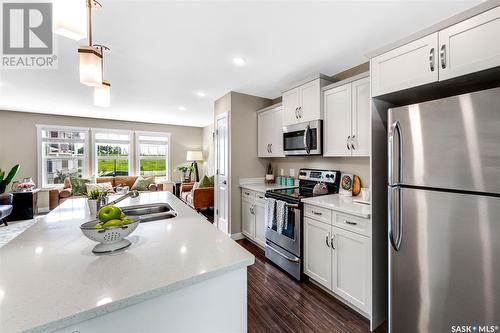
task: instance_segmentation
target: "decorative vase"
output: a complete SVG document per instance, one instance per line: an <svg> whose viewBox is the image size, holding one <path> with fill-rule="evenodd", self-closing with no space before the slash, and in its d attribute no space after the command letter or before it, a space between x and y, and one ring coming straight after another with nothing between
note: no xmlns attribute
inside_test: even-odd
<svg viewBox="0 0 500 333"><path fill-rule="evenodd" d="M97 216L97 200L95 199L88 199L88 203L90 214L93 216Z"/></svg>

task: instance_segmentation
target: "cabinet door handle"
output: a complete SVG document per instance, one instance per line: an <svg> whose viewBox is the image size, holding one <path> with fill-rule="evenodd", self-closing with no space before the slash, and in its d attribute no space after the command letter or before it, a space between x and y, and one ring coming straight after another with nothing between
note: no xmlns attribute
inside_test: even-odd
<svg viewBox="0 0 500 333"><path fill-rule="evenodd" d="M302 107L299 107L299 118L302 118Z"/></svg>
<svg viewBox="0 0 500 333"><path fill-rule="evenodd" d="M323 214L321 212L311 211L314 215L322 216L321 215Z"/></svg>
<svg viewBox="0 0 500 333"><path fill-rule="evenodd" d="M346 224L353 225L357 225L357 223L356 222L352 222L347 220L342 221Z"/></svg>
<svg viewBox="0 0 500 333"><path fill-rule="evenodd" d="M245 195L249 196L251 194L248 192L244 192Z"/></svg>
<svg viewBox="0 0 500 333"><path fill-rule="evenodd" d="M350 150L351 150L350 146L349 142L350 143L351 136L348 136L347 141L347 149Z"/></svg>
<svg viewBox="0 0 500 333"><path fill-rule="evenodd" d="M296 107L295 112L295 116L297 120L298 118L298 107Z"/></svg>
<svg viewBox="0 0 500 333"><path fill-rule="evenodd" d="M354 144L356 136L354 134L351 139L351 144L352 150L355 150L356 149Z"/></svg>
<svg viewBox="0 0 500 333"><path fill-rule="evenodd" d="M326 242L327 247L331 247L330 242L329 244L330 232L328 232L325 239L325 244Z"/></svg>
<svg viewBox="0 0 500 333"><path fill-rule="evenodd" d="M270 153L272 153L272 144L269 145L270 149Z"/></svg>
<svg viewBox="0 0 500 333"><path fill-rule="evenodd" d="M331 247L334 251L336 249L334 245L335 235L336 234L333 234L330 241Z"/></svg>
<svg viewBox="0 0 500 333"><path fill-rule="evenodd" d="M446 62L446 46L444 43L441 47L440 54L441 61L441 65L442 69L445 69L447 65Z"/></svg>
<svg viewBox="0 0 500 333"><path fill-rule="evenodd" d="M435 69L435 49L433 48L431 48L429 58L430 71L433 72Z"/></svg>

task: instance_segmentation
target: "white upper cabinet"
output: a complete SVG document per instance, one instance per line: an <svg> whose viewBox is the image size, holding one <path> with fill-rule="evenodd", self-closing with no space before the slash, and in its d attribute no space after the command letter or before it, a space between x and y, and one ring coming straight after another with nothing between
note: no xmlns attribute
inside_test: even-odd
<svg viewBox="0 0 500 333"><path fill-rule="evenodd" d="M461 22L439 32L440 55L439 62L440 80L444 80L463 75L468 74L495 67L500 66L500 6Z"/></svg>
<svg viewBox="0 0 500 333"><path fill-rule="evenodd" d="M374 97L426 84L450 79L500 66L500 5L489 10L436 32L377 56L371 59L372 95Z"/></svg>
<svg viewBox="0 0 500 333"><path fill-rule="evenodd" d="M324 106L325 110L324 119L324 156L336 157L357 156L370 156L370 132L371 134L370 122L371 118L370 113L370 81L369 76L365 78L337 87L324 91Z"/></svg>
<svg viewBox="0 0 500 333"><path fill-rule="evenodd" d="M319 77L287 91L283 93L282 100L284 112L284 126L311 121L323 119L322 96L321 88L332 81L325 79L325 76L321 75Z"/></svg>
<svg viewBox="0 0 500 333"><path fill-rule="evenodd" d="M324 104L325 108L324 121L324 156L350 156L351 154L350 147L351 125L351 110L352 106L351 89L351 84L347 84L342 86L325 91L324 96Z"/></svg>
<svg viewBox="0 0 500 333"><path fill-rule="evenodd" d="M307 83L300 87L301 94L300 92L301 101L298 112L300 122L306 122L315 120L322 119L321 96L321 92L320 79L318 79Z"/></svg>
<svg viewBox="0 0 500 333"><path fill-rule="evenodd" d="M282 102L284 111L283 120L285 126L288 125L293 124L298 122L298 110L300 102L300 98L299 96L300 92L300 88L295 88L284 93L282 97Z"/></svg>
<svg viewBox="0 0 500 333"><path fill-rule="evenodd" d="M339 228L332 227L332 232L333 236L332 240L333 256L332 271L333 275L332 284L332 291L360 309L366 313L371 313L371 239Z"/></svg>
<svg viewBox="0 0 500 333"><path fill-rule="evenodd" d="M351 84L352 96L352 134L351 138L352 142L351 149L352 156L369 156L371 151L370 139L371 135L371 113L370 82L370 78L369 77L356 81Z"/></svg>
<svg viewBox="0 0 500 333"><path fill-rule="evenodd" d="M278 107L276 108L258 113L258 157L284 157L283 144L283 136L282 132L283 122L283 107Z"/></svg>
<svg viewBox="0 0 500 333"><path fill-rule="evenodd" d="M407 44L371 59L372 96L378 96L393 92L402 90L438 81L438 33L435 33Z"/></svg>

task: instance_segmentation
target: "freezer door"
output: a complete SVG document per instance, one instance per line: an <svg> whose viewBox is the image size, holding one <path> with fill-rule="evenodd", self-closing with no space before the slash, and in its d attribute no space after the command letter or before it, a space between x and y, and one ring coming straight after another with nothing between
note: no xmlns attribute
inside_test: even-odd
<svg viewBox="0 0 500 333"><path fill-rule="evenodd" d="M393 179L389 179L389 184L400 183L409 185L493 193L500 193L500 88L483 91L389 110L389 156L393 158L388 170L393 170Z"/></svg>
<svg viewBox="0 0 500 333"><path fill-rule="evenodd" d="M500 198L402 188L401 202L402 206L402 229L394 228L401 237L399 251L395 251L393 245L389 242L389 313L389 331L394 333L451 332L454 325L500 325ZM399 205L398 196L394 196L395 206Z"/></svg>

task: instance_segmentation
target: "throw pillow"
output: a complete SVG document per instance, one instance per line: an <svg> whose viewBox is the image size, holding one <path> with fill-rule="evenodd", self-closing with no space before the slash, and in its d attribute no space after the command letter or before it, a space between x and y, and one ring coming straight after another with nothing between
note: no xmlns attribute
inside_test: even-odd
<svg viewBox="0 0 500 333"><path fill-rule="evenodd" d="M69 178L70 184L71 182L71 187L73 195L78 196L84 195L86 192L86 185L90 183L90 180L88 179L81 178L73 176Z"/></svg>
<svg viewBox="0 0 500 333"><path fill-rule="evenodd" d="M131 189L131 190L146 191L147 191L150 185L154 183L154 177L145 178L141 177L138 177L134 183Z"/></svg>
<svg viewBox="0 0 500 333"><path fill-rule="evenodd" d="M199 188L205 188L214 187L213 180L211 181L209 177L205 176L204 176L202 180L199 183Z"/></svg>

